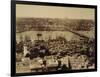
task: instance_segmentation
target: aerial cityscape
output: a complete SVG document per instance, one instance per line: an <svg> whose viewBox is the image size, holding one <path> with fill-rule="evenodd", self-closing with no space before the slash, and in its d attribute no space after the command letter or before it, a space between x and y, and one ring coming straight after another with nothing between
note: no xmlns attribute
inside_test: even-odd
<svg viewBox="0 0 100 77"><path fill-rule="evenodd" d="M86 11L91 9L80 9L75 9L77 13L79 10L79 14L77 15L76 13L76 20L75 17L73 19L69 17L64 17L60 18L60 11L59 13L59 17L53 17L53 12L49 13L46 13L47 11L47 9L41 11L41 9L39 9L37 12L37 9L35 10L30 7L24 5L20 5L24 7L25 6L24 11L23 15L19 15L21 14L20 11L22 7L19 9L20 6L17 6L17 13L16 13L18 17L16 19L16 73L28 73L33 72L31 73L40 72L45 72L60 71L79 70L91 69L95 69L95 21L92 16L92 12ZM37 16L38 17L34 16L34 14L36 15L36 13L33 12L32 16L31 13L27 15L26 13L25 12L25 8L27 11L27 8L31 8L31 10L32 10L38 13L38 12L39 11L44 13L45 11L45 17L41 17L42 14L37 14ZM84 12L86 15L85 14L83 18L82 17L80 18L81 15L78 15L84 10L85 10ZM50 12L51 10L51 9L55 10L53 9L55 8L50 8ZM64 13L66 14L61 16L64 16L68 13ZM73 15L74 13L70 14ZM62 12L64 10L63 8ZM43 7L46 8L48 7ZM27 16L25 17L26 14ZM46 17L49 16L51 17ZM31 16L28 16L29 15Z"/></svg>

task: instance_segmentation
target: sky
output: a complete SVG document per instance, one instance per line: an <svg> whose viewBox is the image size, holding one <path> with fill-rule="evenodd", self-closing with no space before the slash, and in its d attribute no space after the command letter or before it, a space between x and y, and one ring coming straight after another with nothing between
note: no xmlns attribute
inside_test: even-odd
<svg viewBox="0 0 100 77"><path fill-rule="evenodd" d="M52 6L48 6L34 5L30 5L20 4L16 4L16 18L21 17L29 18L29 17L33 18L31 17L44 18L62 18L77 19L90 19L94 20L95 16L94 18L95 14L95 9L91 8L82 8L70 7L66 7Z"/></svg>

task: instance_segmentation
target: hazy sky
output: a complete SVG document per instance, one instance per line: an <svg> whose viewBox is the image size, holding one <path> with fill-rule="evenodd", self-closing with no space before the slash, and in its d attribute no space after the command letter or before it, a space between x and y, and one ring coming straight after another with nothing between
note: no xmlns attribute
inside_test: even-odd
<svg viewBox="0 0 100 77"><path fill-rule="evenodd" d="M16 7L16 17L34 17L49 18L64 18L79 19L94 19L95 18L94 15L94 9L88 8L79 8L67 7L63 7L49 6L45 6L33 5L29 5L17 4Z"/></svg>

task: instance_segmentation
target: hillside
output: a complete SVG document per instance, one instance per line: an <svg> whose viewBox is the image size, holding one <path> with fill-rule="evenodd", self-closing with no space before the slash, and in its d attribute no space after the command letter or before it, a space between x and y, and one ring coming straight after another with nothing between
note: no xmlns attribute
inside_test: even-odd
<svg viewBox="0 0 100 77"><path fill-rule="evenodd" d="M32 31L66 31L68 29L76 31L88 31L92 29L93 27L94 29L95 23L93 20L89 20L77 19L63 19L53 18L55 19L51 18L17 18L16 23L16 32Z"/></svg>

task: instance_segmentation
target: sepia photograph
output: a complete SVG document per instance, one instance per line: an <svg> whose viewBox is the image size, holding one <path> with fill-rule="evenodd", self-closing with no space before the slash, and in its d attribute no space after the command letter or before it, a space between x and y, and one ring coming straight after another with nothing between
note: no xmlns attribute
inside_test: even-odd
<svg viewBox="0 0 100 77"><path fill-rule="evenodd" d="M14 51L16 55L15 65L16 69L16 73L41 73L60 72L65 72L81 70L91 70L96 69L96 37L95 39L96 34L96 30L95 8L77 7L72 7L68 6L64 7L60 6L40 5L17 4L16 5L16 47L16 51Z"/></svg>

